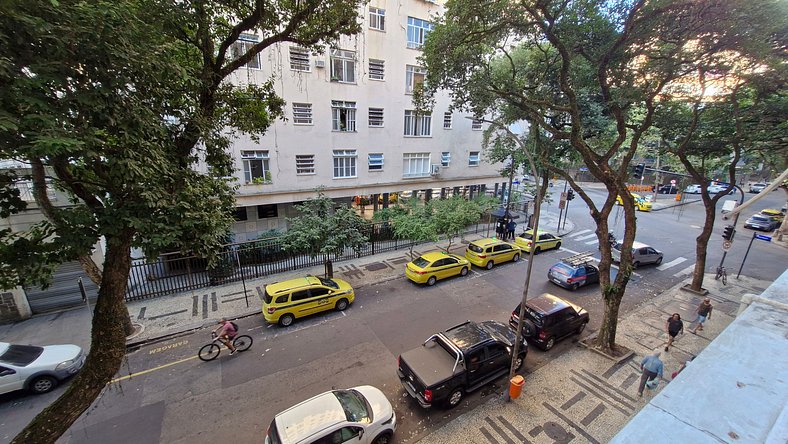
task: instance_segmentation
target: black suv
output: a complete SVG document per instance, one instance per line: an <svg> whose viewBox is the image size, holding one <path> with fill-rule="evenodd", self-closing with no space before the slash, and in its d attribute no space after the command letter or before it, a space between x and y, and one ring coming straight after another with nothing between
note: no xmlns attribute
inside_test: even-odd
<svg viewBox="0 0 788 444"><path fill-rule="evenodd" d="M572 334L580 334L585 328L589 320L588 312L583 308L561 298L548 293L545 293L526 302L525 319L523 330L523 336L543 350L550 350L557 340ZM509 323L511 329L517 330L521 305L519 303L511 315Z"/></svg>

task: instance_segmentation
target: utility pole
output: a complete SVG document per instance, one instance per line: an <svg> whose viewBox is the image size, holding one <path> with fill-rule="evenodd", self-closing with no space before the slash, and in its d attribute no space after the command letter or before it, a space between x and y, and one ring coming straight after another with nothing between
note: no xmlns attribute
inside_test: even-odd
<svg viewBox="0 0 788 444"><path fill-rule="evenodd" d="M656 204L658 191L660 180L659 169L660 171L660 163L659 140L658 143L656 157L655 182L655 185L653 195L653 200Z"/></svg>

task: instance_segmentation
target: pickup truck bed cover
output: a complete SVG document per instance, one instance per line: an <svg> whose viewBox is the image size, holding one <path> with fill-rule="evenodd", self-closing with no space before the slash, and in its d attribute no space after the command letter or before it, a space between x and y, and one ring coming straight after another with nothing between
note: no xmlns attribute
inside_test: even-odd
<svg viewBox="0 0 788 444"><path fill-rule="evenodd" d="M422 346L404 353L401 356L414 375L418 375L422 383L427 387L435 385L463 372L464 368L463 364L459 363L452 373L452 370L456 361L455 357L444 349L434 338Z"/></svg>

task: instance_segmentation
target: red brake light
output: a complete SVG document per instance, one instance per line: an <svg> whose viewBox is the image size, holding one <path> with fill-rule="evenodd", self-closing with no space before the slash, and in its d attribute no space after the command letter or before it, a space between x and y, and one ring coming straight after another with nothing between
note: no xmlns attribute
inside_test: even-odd
<svg viewBox="0 0 788 444"><path fill-rule="evenodd" d="M425 389L423 393L424 395L425 401L430 402L432 401L432 391L428 389Z"/></svg>
<svg viewBox="0 0 788 444"><path fill-rule="evenodd" d="M546 333L544 331L540 331L539 335L539 339L544 339L546 337Z"/></svg>
<svg viewBox="0 0 788 444"><path fill-rule="evenodd" d="M270 314L273 314L276 310L276 308L274 307L268 307L267 311L269 315Z"/></svg>
<svg viewBox="0 0 788 444"><path fill-rule="evenodd" d="M512 317L514 318L518 318L519 317L519 313L517 311L513 311L512 313Z"/></svg>
<svg viewBox="0 0 788 444"><path fill-rule="evenodd" d="M483 259L487 257L487 255L477 255L478 257Z"/></svg>

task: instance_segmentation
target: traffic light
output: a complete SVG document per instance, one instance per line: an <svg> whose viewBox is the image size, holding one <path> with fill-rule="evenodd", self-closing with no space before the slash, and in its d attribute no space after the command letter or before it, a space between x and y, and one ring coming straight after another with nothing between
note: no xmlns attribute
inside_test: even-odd
<svg viewBox="0 0 788 444"><path fill-rule="evenodd" d="M567 192L567 200L573 200L575 196L574 197L574 193L572 189L569 189Z"/></svg>
<svg viewBox="0 0 788 444"><path fill-rule="evenodd" d="M633 167L633 178L637 179L641 179L643 177L645 168L645 164L641 163Z"/></svg>
<svg viewBox="0 0 788 444"><path fill-rule="evenodd" d="M733 225L728 225L724 228L724 232L722 235L723 239L728 240L732 240L733 237L735 232L735 229Z"/></svg>

